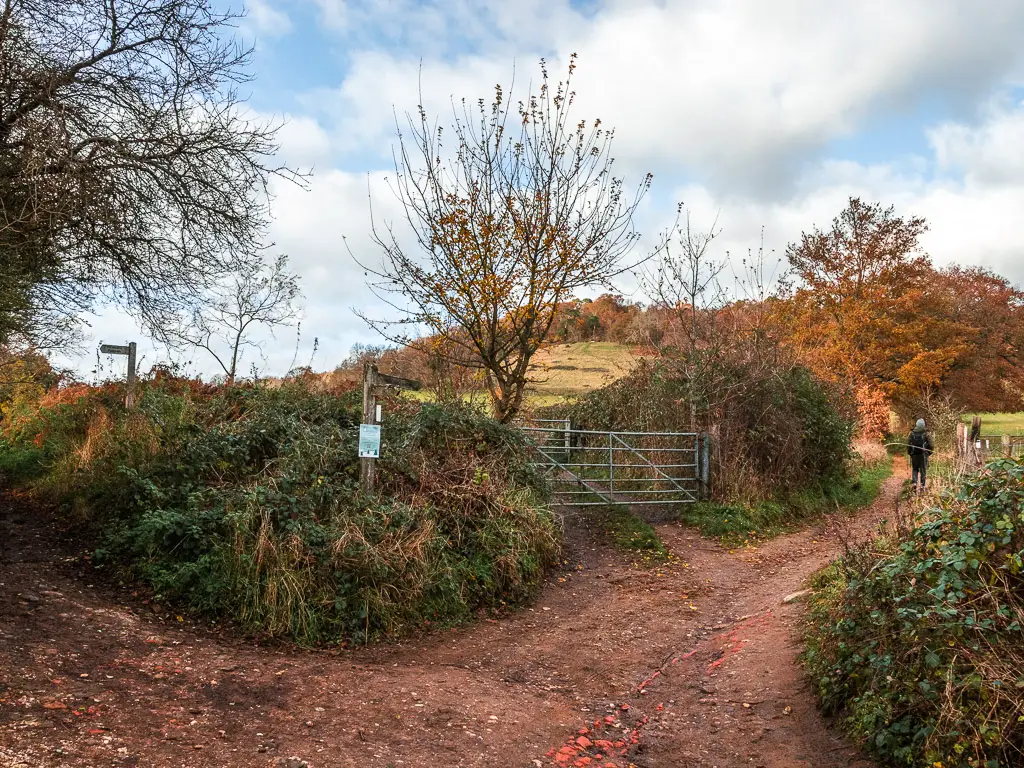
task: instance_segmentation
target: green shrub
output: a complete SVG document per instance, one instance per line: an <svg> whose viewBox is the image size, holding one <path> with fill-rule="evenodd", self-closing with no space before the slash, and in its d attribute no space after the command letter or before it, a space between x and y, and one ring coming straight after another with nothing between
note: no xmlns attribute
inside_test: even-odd
<svg viewBox="0 0 1024 768"><path fill-rule="evenodd" d="M422 625L466 620L477 612L518 605L533 596L557 550L558 529L546 503L547 485L527 462L521 434L463 406L388 401L378 473L379 494L369 497L359 492L356 450L360 407L357 395L319 392L300 380L273 387L235 387L211 391L170 381L143 386L137 411L128 414L106 390L89 391L75 401L46 408L9 430L0 465L47 497L73 509L101 541L93 561L149 583L158 598L216 619L235 621L254 631L313 644L342 640L359 642Z"/></svg>
<svg viewBox="0 0 1024 768"><path fill-rule="evenodd" d="M893 765L924 765L951 768L1016 766L1024 763L1024 463L1001 459L965 481L956 496L950 494L906 531L851 552L818 576L807 632L806 662L826 712L838 714L878 757Z"/></svg>

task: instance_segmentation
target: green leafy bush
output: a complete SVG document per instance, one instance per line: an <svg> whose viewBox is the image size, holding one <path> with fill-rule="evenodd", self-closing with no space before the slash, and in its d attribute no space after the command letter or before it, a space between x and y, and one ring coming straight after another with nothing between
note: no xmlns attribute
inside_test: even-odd
<svg viewBox="0 0 1024 768"><path fill-rule="evenodd" d="M930 510L912 527L848 554L817 576L815 597L808 625L805 660L826 711L839 714L874 753L892 765L925 765L946 768L998 768L1024 764L1024 463L1003 459L964 481L957 495L947 495L938 507Z"/></svg>
<svg viewBox="0 0 1024 768"><path fill-rule="evenodd" d="M360 405L357 394L319 392L301 380L278 385L210 390L171 381L145 386L136 412L126 414L114 391L89 390L73 401L42 408L10 429L0 457L0 468L29 481L38 492L73 509L100 540L94 560L101 566L121 570L151 585L158 597L212 618L233 620L254 631L313 644L341 640L358 642L428 624L463 621L477 612L517 605L533 596L558 548L558 525L546 505L547 485L527 462L521 432L501 425L467 407L388 401L378 473L379 494L369 497L359 491L356 451Z"/></svg>

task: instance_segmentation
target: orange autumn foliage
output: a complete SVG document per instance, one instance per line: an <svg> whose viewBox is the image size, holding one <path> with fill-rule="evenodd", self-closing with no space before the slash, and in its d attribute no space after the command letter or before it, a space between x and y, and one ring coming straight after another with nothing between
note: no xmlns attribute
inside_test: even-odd
<svg viewBox="0 0 1024 768"><path fill-rule="evenodd" d="M868 440L880 440L888 433L890 426L890 415L891 405L888 398L879 389L868 386L861 386L856 393L856 400L858 419L858 437Z"/></svg>
<svg viewBox="0 0 1024 768"><path fill-rule="evenodd" d="M851 198L847 208L834 220L830 229L803 233L786 251L798 285L782 308L784 324L789 328L789 343L819 376L856 387L869 410L880 410L879 395L889 400L897 410L912 411L928 394L947 394L962 407L994 409L1020 408L1024 370L1024 295L1001 277L977 268L936 270L919 246L919 237L928 229L924 219L896 217L893 209ZM870 416L873 431L880 426L880 415Z"/></svg>

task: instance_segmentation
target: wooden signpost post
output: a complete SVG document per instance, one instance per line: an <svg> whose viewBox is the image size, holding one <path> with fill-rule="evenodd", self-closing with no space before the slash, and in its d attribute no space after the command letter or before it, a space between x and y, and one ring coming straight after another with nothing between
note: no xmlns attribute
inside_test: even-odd
<svg viewBox="0 0 1024 768"><path fill-rule="evenodd" d="M100 346L100 352L104 354L117 355L124 355L128 357L127 366L127 392L125 402L126 408L133 409L135 404L136 360L136 342L131 342L126 345L114 345L104 344Z"/></svg>
<svg viewBox="0 0 1024 768"><path fill-rule="evenodd" d="M416 390L422 388L419 381L397 377L379 373L376 364L368 363L364 365L363 388L363 399L362 422L360 428L358 453L360 460L360 486L367 493L373 493L375 482L375 460L380 457L381 426L381 407L377 405L375 387L384 385Z"/></svg>

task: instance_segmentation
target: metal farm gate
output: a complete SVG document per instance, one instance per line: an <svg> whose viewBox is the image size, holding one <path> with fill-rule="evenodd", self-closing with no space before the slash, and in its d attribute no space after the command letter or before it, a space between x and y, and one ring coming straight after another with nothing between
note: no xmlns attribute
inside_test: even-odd
<svg viewBox="0 0 1024 768"><path fill-rule="evenodd" d="M707 435L702 433L607 431L575 429L568 420L536 420L523 428L535 451L535 464L548 472L553 484L553 506L593 506L613 504L642 504L655 505L692 503L706 497L709 478L709 444Z"/></svg>

